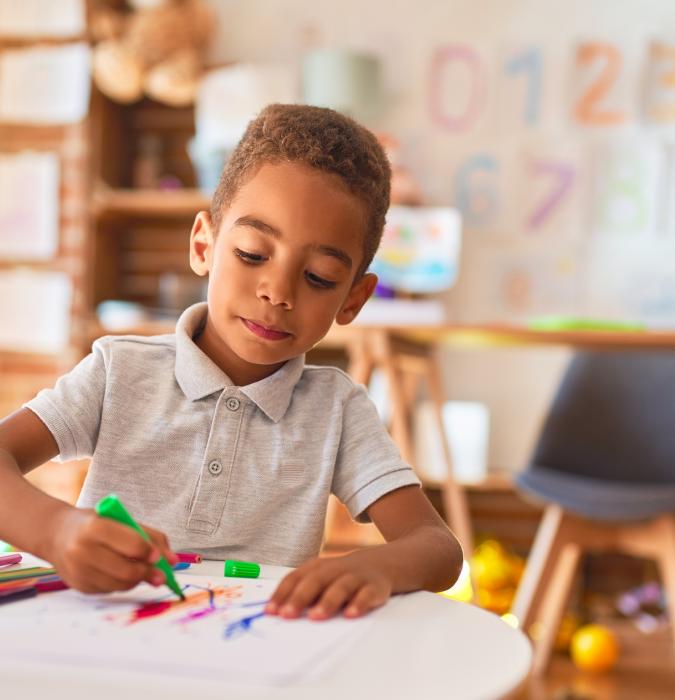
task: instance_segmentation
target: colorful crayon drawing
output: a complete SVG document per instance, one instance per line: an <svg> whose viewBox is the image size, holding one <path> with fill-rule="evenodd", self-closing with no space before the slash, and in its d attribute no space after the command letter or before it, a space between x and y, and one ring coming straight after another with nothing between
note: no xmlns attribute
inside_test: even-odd
<svg viewBox="0 0 675 700"><path fill-rule="evenodd" d="M414 207L392 206L388 212L381 245L371 267L383 285L397 290L416 293L427 293L445 290L454 283L458 268L461 234L459 213L453 209L437 207Z"/></svg>
<svg viewBox="0 0 675 700"><path fill-rule="evenodd" d="M178 601L170 593L142 584L132 591L104 596L89 596L69 590L14 603L3 607L3 634L0 640L0 653L5 660L51 662L78 668L104 668L173 676L204 677L272 684L291 682L350 646L368 629L372 619L356 620L339 619L318 623L303 619L289 621L264 614L264 606L278 583L268 579L242 580L233 585L223 580L180 573L176 578L186 594L186 601Z"/></svg>

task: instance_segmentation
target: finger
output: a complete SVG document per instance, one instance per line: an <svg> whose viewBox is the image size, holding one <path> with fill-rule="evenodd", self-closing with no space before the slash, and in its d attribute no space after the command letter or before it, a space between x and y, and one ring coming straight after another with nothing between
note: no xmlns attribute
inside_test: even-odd
<svg viewBox="0 0 675 700"><path fill-rule="evenodd" d="M158 550L162 556L166 558L168 562L172 565L178 562L178 557L171 548L168 538L165 533L148 526L142 525L143 528L150 538L152 542Z"/></svg>
<svg viewBox="0 0 675 700"><path fill-rule="evenodd" d="M325 590L319 599L312 607L309 611L309 617L313 619L326 619L333 616L344 606L347 601L351 599L361 586L361 580L352 574L346 574L340 577L329 586Z"/></svg>
<svg viewBox="0 0 675 700"><path fill-rule="evenodd" d="M95 549L87 562L89 569L96 571L114 581L116 586L113 590L125 590L133 587L142 581L147 581L155 585L164 582L164 576L161 571L144 561L130 559L111 550L102 545Z"/></svg>
<svg viewBox="0 0 675 700"><path fill-rule="evenodd" d="M95 565L86 565L79 568L76 576L72 577L68 583L73 587L85 593L103 593L128 590L134 587L137 584L122 580L100 569Z"/></svg>
<svg viewBox="0 0 675 700"><path fill-rule="evenodd" d="M284 577L275 590L266 606L265 611L268 614L277 614L279 610L284 604L303 575L300 569L296 569Z"/></svg>
<svg viewBox="0 0 675 700"><path fill-rule="evenodd" d="M297 617L308 607L314 603L324 590L327 584L325 577L321 575L319 571L306 574L295 586L279 609L279 615L285 618L293 618Z"/></svg>
<svg viewBox="0 0 675 700"><path fill-rule="evenodd" d="M350 618L360 617L370 611L385 604L389 597L389 593L372 584L366 584L360 588L347 605L344 611L344 616Z"/></svg>
<svg viewBox="0 0 675 700"><path fill-rule="evenodd" d="M118 554L128 558L149 562L157 550L151 541L147 541L137 532L128 526L106 518L93 518L87 525L84 536L95 544L102 544Z"/></svg>

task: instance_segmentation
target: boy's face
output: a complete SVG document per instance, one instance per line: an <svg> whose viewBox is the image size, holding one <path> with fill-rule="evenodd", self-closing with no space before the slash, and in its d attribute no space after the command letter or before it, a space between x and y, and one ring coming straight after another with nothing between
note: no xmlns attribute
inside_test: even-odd
<svg viewBox="0 0 675 700"><path fill-rule="evenodd" d="M334 320L344 325L354 318L375 287L377 277L368 273L354 283L356 273L362 261L365 226L365 206L344 188L336 177L298 163L264 164L256 174L241 186L230 206L224 211L220 229L215 236L208 215L202 211L197 217L191 235L191 267L198 275L209 274L207 326L203 334L211 352L216 351L221 361L246 374L246 365L278 365L309 350L326 334Z"/></svg>

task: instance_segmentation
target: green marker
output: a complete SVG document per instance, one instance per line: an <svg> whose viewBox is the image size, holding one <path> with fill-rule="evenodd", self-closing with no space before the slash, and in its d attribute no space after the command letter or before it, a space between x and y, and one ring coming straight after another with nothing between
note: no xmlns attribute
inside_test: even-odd
<svg viewBox="0 0 675 700"><path fill-rule="evenodd" d="M257 563L232 560L226 560L224 567L224 576L229 577L256 578L260 575L260 567Z"/></svg>
<svg viewBox="0 0 675 700"><path fill-rule="evenodd" d="M145 541L150 542L150 538L147 534L135 521L115 494L109 494L98 502L94 509L99 516L114 520L130 527L138 533ZM175 578L171 567L162 555L154 565L165 574L166 582L167 586L182 599L186 599L180 587Z"/></svg>

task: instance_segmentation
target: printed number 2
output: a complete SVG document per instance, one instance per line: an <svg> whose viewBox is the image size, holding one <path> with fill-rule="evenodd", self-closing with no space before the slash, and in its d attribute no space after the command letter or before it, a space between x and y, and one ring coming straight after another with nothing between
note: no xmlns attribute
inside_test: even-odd
<svg viewBox="0 0 675 700"><path fill-rule="evenodd" d="M622 62L622 55L615 46L605 43L587 43L579 47L577 54L577 62L579 66L588 66L597 61L605 61L600 73L580 98L575 111L577 121L583 124L592 125L615 125L625 122L626 115L622 112L602 108L600 103L610 90L618 77Z"/></svg>

